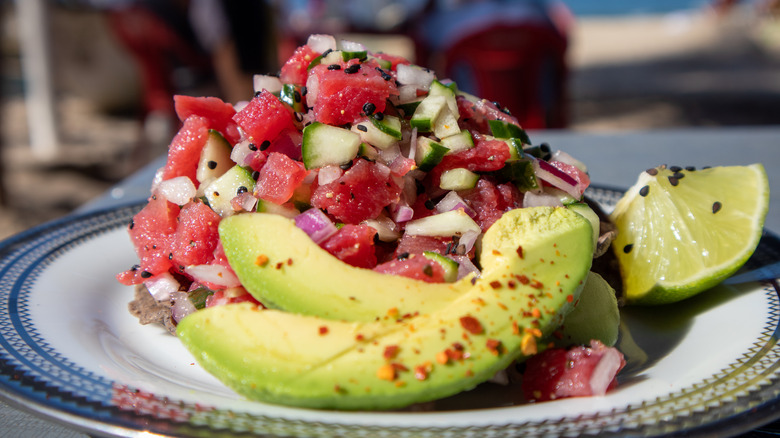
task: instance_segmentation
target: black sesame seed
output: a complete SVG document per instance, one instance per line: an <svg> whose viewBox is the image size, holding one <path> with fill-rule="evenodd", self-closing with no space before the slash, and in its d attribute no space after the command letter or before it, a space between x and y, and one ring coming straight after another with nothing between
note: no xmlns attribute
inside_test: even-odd
<svg viewBox="0 0 780 438"><path fill-rule="evenodd" d="M172 260L174 256L175 255L171 252L170 254L169 252L168 259L171 260Z"/></svg>
<svg viewBox="0 0 780 438"><path fill-rule="evenodd" d="M695 166L687 166L686 165L685 170L690 171L694 171L696 170Z"/></svg>
<svg viewBox="0 0 780 438"><path fill-rule="evenodd" d="M303 120L303 114L300 112L295 112L294 115L296 121L298 122L302 122Z"/></svg>
<svg viewBox="0 0 780 438"><path fill-rule="evenodd" d="M646 173L652 176L654 176L658 174L658 169L656 168L650 168L646 170Z"/></svg>
<svg viewBox="0 0 780 438"><path fill-rule="evenodd" d="M293 94L294 100L297 103L301 102L301 93L297 90L295 90Z"/></svg>
<svg viewBox="0 0 780 438"><path fill-rule="evenodd" d="M378 112L373 114L374 119L380 121L384 119L384 114L380 112Z"/></svg>
<svg viewBox="0 0 780 438"><path fill-rule="evenodd" d="M376 105L370 102L366 102L362 107L363 111L366 115L369 115L373 114L376 109Z"/></svg>
<svg viewBox="0 0 780 438"><path fill-rule="evenodd" d="M633 248L633 244L628 244L624 246L623 251L623 252L627 254L631 252Z"/></svg>
<svg viewBox="0 0 780 438"><path fill-rule="evenodd" d="M301 89L300 94L305 97L308 91L308 90L306 86L302 86Z"/></svg>
<svg viewBox="0 0 780 438"><path fill-rule="evenodd" d="M351 162L353 161L350 161L346 163L340 165L339 168L343 170L347 170L351 168L353 163Z"/></svg>
<svg viewBox="0 0 780 438"><path fill-rule="evenodd" d="M248 146L249 150L253 151L257 151L258 150L257 146L253 143L250 143Z"/></svg>
<svg viewBox="0 0 780 438"><path fill-rule="evenodd" d="M321 56L323 58L330 54L333 50L334 49L328 49L322 53Z"/></svg>
<svg viewBox="0 0 780 438"><path fill-rule="evenodd" d="M359 124L355 127L360 131L365 132L367 132L368 128L365 125Z"/></svg>
<svg viewBox="0 0 780 438"><path fill-rule="evenodd" d="M405 252L400 254L397 257L398 260L404 260L409 258L410 254L411 253Z"/></svg>
<svg viewBox="0 0 780 438"><path fill-rule="evenodd" d="M259 178L260 174L260 172L258 171L253 171L251 176L253 180L257 180Z"/></svg>
<svg viewBox="0 0 780 438"><path fill-rule="evenodd" d="M216 168L217 166L217 162L212 160L209 160L207 163L207 167L212 170Z"/></svg>
<svg viewBox="0 0 780 438"><path fill-rule="evenodd" d="M639 190L639 194L643 197L645 197L648 195L649 191L649 187L650 186L646 185Z"/></svg>
<svg viewBox="0 0 780 438"><path fill-rule="evenodd" d="M140 270L140 265L136 264L135 264L129 269L134 272L138 270L139 268Z"/></svg>
<svg viewBox="0 0 780 438"><path fill-rule="evenodd" d="M237 194L239 194L239 195L247 192L248 190L248 188L244 186L239 186L237 190Z"/></svg>
<svg viewBox="0 0 780 438"><path fill-rule="evenodd" d="M678 172L682 170L682 168L678 166L671 166L670 165L669 170L673 172Z"/></svg>
<svg viewBox="0 0 780 438"><path fill-rule="evenodd" d="M340 70L341 68L342 67L338 64L330 64L332 65L328 65L327 69L330 70Z"/></svg>
<svg viewBox="0 0 780 438"><path fill-rule="evenodd" d="M348 74L353 74L357 73L360 69L360 64L353 64L345 68L344 72Z"/></svg>
<svg viewBox="0 0 780 438"><path fill-rule="evenodd" d="M679 180L685 177L685 174L680 171L676 171L673 176Z"/></svg>
<svg viewBox="0 0 780 438"><path fill-rule="evenodd" d="M429 199L424 202L425 209L432 210L435 208L435 203L431 200Z"/></svg>
<svg viewBox="0 0 780 438"><path fill-rule="evenodd" d="M143 278L150 278L153 274L145 270L141 272L140 276Z"/></svg>
<svg viewBox="0 0 780 438"><path fill-rule="evenodd" d="M432 277L433 275L433 268L431 265L427 264L423 267L423 274L424 274L429 277Z"/></svg>
<svg viewBox="0 0 780 438"><path fill-rule="evenodd" d="M129 223L128 227L131 231L134 227L134 221L132 218Z"/></svg>
<svg viewBox="0 0 780 438"><path fill-rule="evenodd" d="M668 178L669 182L672 186L677 186L679 183L679 179L674 176L669 176Z"/></svg>
<svg viewBox="0 0 780 438"><path fill-rule="evenodd" d="M268 140L264 140L261 144L259 148L262 152L270 147L270 141Z"/></svg>
<svg viewBox="0 0 780 438"><path fill-rule="evenodd" d="M254 94L254 97L258 97L261 96L262 92L262 90L258 91L257 90Z"/></svg>
<svg viewBox="0 0 780 438"><path fill-rule="evenodd" d="M712 210L713 214L714 214L721 210L722 206L722 203L718 201L715 201L712 206Z"/></svg>

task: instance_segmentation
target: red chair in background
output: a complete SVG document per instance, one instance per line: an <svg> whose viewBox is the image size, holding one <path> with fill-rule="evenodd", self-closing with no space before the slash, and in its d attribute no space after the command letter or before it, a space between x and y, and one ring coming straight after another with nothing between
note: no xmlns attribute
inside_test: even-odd
<svg viewBox="0 0 780 438"><path fill-rule="evenodd" d="M497 25L465 35L448 47L444 54L441 67L444 76L453 79L462 90L498 103L510 110L525 129L543 129L564 128L567 123L567 67L565 56L568 40L554 28L534 23L521 24Z"/></svg>

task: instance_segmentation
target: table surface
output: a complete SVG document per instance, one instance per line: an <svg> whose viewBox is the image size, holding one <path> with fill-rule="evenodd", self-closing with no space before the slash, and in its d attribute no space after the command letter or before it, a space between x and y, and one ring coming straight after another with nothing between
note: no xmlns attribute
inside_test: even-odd
<svg viewBox="0 0 780 438"><path fill-rule="evenodd" d="M638 174L645 169L662 164L698 167L763 163L767 171L770 187L770 207L765 226L769 230L780 234L780 176L774 170L774 166L780 164L780 126L776 127L706 128L610 133L589 133L562 131L536 131L528 132L534 144L547 142L555 149L563 150L586 163L592 180L592 184L616 188L628 188L635 182ZM12 407L0 401L0 429L4 436L49 437L85 437L83 433L30 414L17 407ZM102 209L146 199L149 194L149 185L155 170L165 162L163 156L99 197L81 207L74 214Z"/></svg>

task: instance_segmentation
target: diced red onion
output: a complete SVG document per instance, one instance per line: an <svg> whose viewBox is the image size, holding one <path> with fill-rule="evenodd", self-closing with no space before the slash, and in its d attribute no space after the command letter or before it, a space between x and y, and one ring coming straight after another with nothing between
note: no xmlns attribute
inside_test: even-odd
<svg viewBox="0 0 780 438"><path fill-rule="evenodd" d="M313 170L309 170L304 178L303 183L305 185L313 183L318 177L318 169L311 169Z"/></svg>
<svg viewBox="0 0 780 438"><path fill-rule="evenodd" d="M236 112L240 112L242 110L248 105L249 101L245 100L235 102L233 106Z"/></svg>
<svg viewBox="0 0 780 438"><path fill-rule="evenodd" d="M155 193L163 179L163 176L165 171L165 167L160 167L162 168L157 169L153 178L151 185L151 193Z"/></svg>
<svg viewBox="0 0 780 438"><path fill-rule="evenodd" d="M435 77L433 72L417 66L402 64L397 65L397 80L402 85L414 85L423 90L428 90Z"/></svg>
<svg viewBox="0 0 780 438"><path fill-rule="evenodd" d="M337 47L335 38L333 36L324 34L313 34L308 37L307 44L310 48L316 52L323 53L328 50L336 50Z"/></svg>
<svg viewBox="0 0 780 438"><path fill-rule="evenodd" d="M481 273L468 256L464 255L448 255L446 256L459 263L457 281L473 273L475 277L479 277Z"/></svg>
<svg viewBox="0 0 780 438"><path fill-rule="evenodd" d="M575 179L543 160L538 160L533 160L534 171L537 177L564 191L574 197L580 199L582 195L582 190Z"/></svg>
<svg viewBox="0 0 780 438"><path fill-rule="evenodd" d="M158 301L168 300L172 294L178 291L180 287L180 284L170 273L166 272L154 276L144 282L145 286L151 295Z"/></svg>
<svg viewBox="0 0 780 438"><path fill-rule="evenodd" d="M281 91L283 87L283 85L281 81L278 77L269 75L261 75L257 74L253 76L253 81L254 91L257 92L264 90L266 90L271 93L277 93Z"/></svg>
<svg viewBox="0 0 780 438"><path fill-rule="evenodd" d="M306 82L307 93L306 94L306 103L309 108L313 108L315 106L319 90L319 80L317 75L311 74L308 78ZM309 112L305 113L309 115ZM306 117L306 115L303 116Z"/></svg>
<svg viewBox="0 0 780 438"><path fill-rule="evenodd" d="M555 150L552 155L551 161L558 161L567 164L575 166L583 172L587 173L587 166L581 161L575 158L569 154L563 151L559 150Z"/></svg>
<svg viewBox="0 0 780 438"><path fill-rule="evenodd" d="M346 40L341 40L341 48L343 51L354 52L365 51L366 47L362 44L357 42Z"/></svg>
<svg viewBox="0 0 780 438"><path fill-rule="evenodd" d="M410 145L408 154L408 158L415 160L415 157L418 132L417 127L416 127L412 129L409 144Z"/></svg>
<svg viewBox="0 0 780 438"><path fill-rule="evenodd" d="M474 247L479 238L483 233L472 230L469 230L462 234L462 235L459 239L459 246L462 245L466 253L470 252Z"/></svg>
<svg viewBox="0 0 780 438"><path fill-rule="evenodd" d="M605 347L603 349L593 348L603 351L602 356L598 363L593 370L589 381L591 389L593 395L605 395L616 374L623 366L621 354L616 349Z"/></svg>
<svg viewBox="0 0 780 438"><path fill-rule="evenodd" d="M398 240L401 235L395 222L391 219L383 214L374 219L366 220L363 223L373 228L377 231L377 235L380 240L384 242L392 242Z"/></svg>
<svg viewBox="0 0 780 438"><path fill-rule="evenodd" d="M223 265L215 264L205 264L203 265L190 265L185 267L185 273L191 276L197 281L207 284L217 286L221 288L234 287L240 286L241 284L236 275Z"/></svg>
<svg viewBox="0 0 780 438"><path fill-rule="evenodd" d="M338 230L335 224L322 211L317 208L311 208L296 216L294 219L296 226L304 231L315 243L319 244L337 232Z"/></svg>
<svg viewBox="0 0 780 438"><path fill-rule="evenodd" d="M248 192L241 193L234 197L231 201L231 205L235 211L254 211L257 201L257 199L253 193L248 191Z"/></svg>
<svg viewBox="0 0 780 438"><path fill-rule="evenodd" d="M469 206L455 191L450 191L436 204L435 208L437 212L442 213L448 211L461 209L465 212L472 218L476 217L476 211Z"/></svg>
<svg viewBox="0 0 780 438"><path fill-rule="evenodd" d="M407 222L411 220L414 215L414 211L409 205L404 202L399 202L394 206L393 211L393 220L397 223Z"/></svg>
<svg viewBox="0 0 780 438"><path fill-rule="evenodd" d="M391 169L386 165L378 162L376 164L375 162L376 168L379 172L379 177L384 179L385 178L389 177L391 173ZM400 155L400 150L396 156L396 157ZM388 163L393 161L391 159ZM381 156L381 151L380 154Z"/></svg>
<svg viewBox="0 0 780 438"><path fill-rule="evenodd" d="M197 311L197 310L193 303L190 301L186 292L176 292L171 295L172 302L172 306L171 310L173 319L178 323L186 316Z"/></svg>
<svg viewBox="0 0 780 438"><path fill-rule="evenodd" d="M230 159L239 165L244 166L248 166L248 160L253 151L249 147L251 142L248 140L244 140L235 145L232 149Z"/></svg>
<svg viewBox="0 0 780 438"><path fill-rule="evenodd" d="M398 101L400 104L407 103L419 100L418 91L418 85L401 85L398 88L399 97L398 95Z"/></svg>
<svg viewBox="0 0 780 438"><path fill-rule="evenodd" d="M400 146L396 143L384 149L378 149L379 157L382 163L388 164L393 162L397 157L401 155Z"/></svg>
<svg viewBox="0 0 780 438"><path fill-rule="evenodd" d="M194 184L190 178L186 176L180 176L159 182L159 184L157 193L169 201L178 205L183 205L190 201L196 194L197 190Z"/></svg>
<svg viewBox="0 0 780 438"><path fill-rule="evenodd" d="M344 172L339 166L333 165L329 165L323 167L319 169L318 174L318 184L323 185L327 184L336 180L342 176Z"/></svg>
<svg viewBox="0 0 780 438"><path fill-rule="evenodd" d="M553 207L559 207L563 206L560 197L547 193L543 192L539 193L529 191L524 193L523 202L522 208L546 206Z"/></svg>

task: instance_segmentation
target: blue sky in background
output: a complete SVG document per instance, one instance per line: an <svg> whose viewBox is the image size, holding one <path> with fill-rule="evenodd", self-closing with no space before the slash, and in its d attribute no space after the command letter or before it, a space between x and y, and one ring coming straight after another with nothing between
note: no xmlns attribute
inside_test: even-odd
<svg viewBox="0 0 780 438"><path fill-rule="evenodd" d="M601 15L617 15L650 14L668 13L678 11L701 8L710 2L707 0L562 0L572 11L576 16Z"/></svg>

